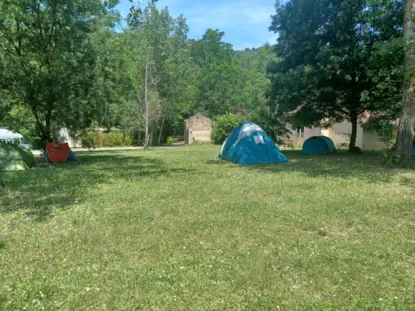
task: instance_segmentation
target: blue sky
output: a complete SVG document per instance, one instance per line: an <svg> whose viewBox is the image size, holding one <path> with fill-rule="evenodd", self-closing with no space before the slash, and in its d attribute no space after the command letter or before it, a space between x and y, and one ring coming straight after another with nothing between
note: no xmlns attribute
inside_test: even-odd
<svg viewBox="0 0 415 311"><path fill-rule="evenodd" d="M276 35L268 30L270 23L270 17L275 11L274 6L275 0L159 0L157 6L160 8L168 7L171 15L174 17L183 14L186 19L190 29L188 38L199 39L208 28L218 29L225 32L225 36L224 41L231 43L235 49L241 49L258 47L267 42L273 44L276 40ZM117 7L125 17L128 12L131 3L127 0L120 0L121 3Z"/></svg>

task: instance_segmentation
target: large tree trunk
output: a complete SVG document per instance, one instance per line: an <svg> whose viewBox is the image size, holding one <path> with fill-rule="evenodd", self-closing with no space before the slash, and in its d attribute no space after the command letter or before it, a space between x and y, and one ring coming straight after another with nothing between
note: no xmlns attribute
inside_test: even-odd
<svg viewBox="0 0 415 311"><path fill-rule="evenodd" d="M355 151L357 135L358 123L358 116L356 111L351 111L350 115L350 119L352 126L352 130L350 138L349 148L349 152L353 152Z"/></svg>
<svg viewBox="0 0 415 311"><path fill-rule="evenodd" d="M46 117L47 121L45 125L39 116L36 108L32 109L33 114L35 117L37 130L39 131L39 135L41 139L40 143L42 143L40 147L44 150L46 150L46 147L49 142L52 142L51 131L50 129L51 125L51 114L47 114Z"/></svg>
<svg viewBox="0 0 415 311"><path fill-rule="evenodd" d="M415 102L414 81L413 74L415 66L415 53L414 49L415 31L415 25L414 21L415 15L415 0L406 0L405 4L404 31L405 47L405 65L406 69L403 94L403 108L399 126L399 130L397 138L397 152L400 157L401 164L404 166L411 166L413 136L414 134L415 116Z"/></svg>
<svg viewBox="0 0 415 311"><path fill-rule="evenodd" d="M144 149L148 149L150 135L149 132L149 109L148 86L148 64L146 64L145 81L145 88L144 93L145 98L144 99L145 111L144 115L145 127L144 148Z"/></svg>
<svg viewBox="0 0 415 311"><path fill-rule="evenodd" d="M165 120L165 116L163 114L161 126L158 139L158 145L161 145L161 140L163 132L164 124Z"/></svg>

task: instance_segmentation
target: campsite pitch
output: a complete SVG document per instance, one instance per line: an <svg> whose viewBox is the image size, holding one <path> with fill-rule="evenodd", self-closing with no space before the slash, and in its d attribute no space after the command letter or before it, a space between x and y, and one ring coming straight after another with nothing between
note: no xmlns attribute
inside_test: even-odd
<svg viewBox="0 0 415 311"><path fill-rule="evenodd" d="M0 190L0 310L327 310L413 310L415 286L415 172L381 167L382 156L378 152L355 156L340 152L321 156L301 155L299 151L284 151L291 163L266 166L241 167L218 159L219 147L207 145L147 151L134 151L77 153L81 160L79 167L67 164L45 166L26 171L2 173L1 177L8 188Z"/></svg>

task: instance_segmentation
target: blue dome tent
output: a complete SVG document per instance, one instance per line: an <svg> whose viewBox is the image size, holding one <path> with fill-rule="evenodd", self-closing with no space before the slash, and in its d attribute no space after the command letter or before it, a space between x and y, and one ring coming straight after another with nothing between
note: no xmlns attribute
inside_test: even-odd
<svg viewBox="0 0 415 311"><path fill-rule="evenodd" d="M279 163L285 163L289 161L280 151L273 141L264 131L261 127L251 122L246 122L244 121L230 134L223 144L219 157L219 158L242 165L268 164Z"/></svg>
<svg viewBox="0 0 415 311"><path fill-rule="evenodd" d="M302 152L304 154L326 154L336 152L336 149L334 144L332 140L329 138L325 136L313 136L315 137L311 137L304 142Z"/></svg>

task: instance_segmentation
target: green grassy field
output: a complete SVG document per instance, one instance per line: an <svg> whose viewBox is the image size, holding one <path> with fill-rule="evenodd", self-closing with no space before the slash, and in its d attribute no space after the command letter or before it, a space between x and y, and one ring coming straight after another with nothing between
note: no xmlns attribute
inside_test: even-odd
<svg viewBox="0 0 415 311"><path fill-rule="evenodd" d="M0 310L285 310L415 310L415 171L387 169L381 166L382 156L376 153L358 156L341 153L325 156L304 156L295 151L285 151L291 163L272 166L240 167L217 159L218 147L203 145L147 151L102 152L80 153L81 165L42 166L30 171L2 174L6 187L0 198Z"/></svg>

